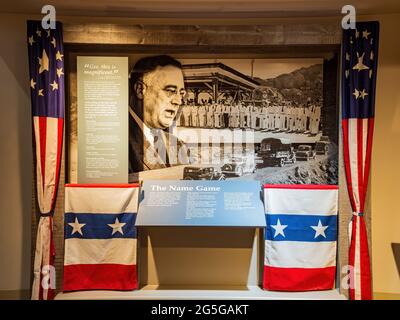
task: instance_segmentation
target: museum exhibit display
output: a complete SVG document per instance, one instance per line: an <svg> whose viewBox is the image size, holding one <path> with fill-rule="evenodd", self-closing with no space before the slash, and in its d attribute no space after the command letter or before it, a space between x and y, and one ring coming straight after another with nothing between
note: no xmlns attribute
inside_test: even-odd
<svg viewBox="0 0 400 320"><path fill-rule="evenodd" d="M146 28L120 26L84 25L86 32L75 32L83 26L76 23L57 24L56 29L44 30L39 21L28 21L28 43L37 189L36 199L41 215L32 228L37 233L32 299L74 299L96 298L100 299L182 298L189 289L188 299L202 296L263 299L284 298L368 300L372 298L370 264L365 206L371 157L379 36L379 22L357 22L354 29L343 30L336 24L296 26L306 35L299 39L293 26L280 29L276 26L203 26L201 36L193 26L150 26ZM43 288L44 266L51 266L57 270L58 289ZM343 265L351 266L354 287L345 289L339 285ZM351 217L351 243L347 243L347 227ZM105 34L113 40L104 41Z"/></svg>

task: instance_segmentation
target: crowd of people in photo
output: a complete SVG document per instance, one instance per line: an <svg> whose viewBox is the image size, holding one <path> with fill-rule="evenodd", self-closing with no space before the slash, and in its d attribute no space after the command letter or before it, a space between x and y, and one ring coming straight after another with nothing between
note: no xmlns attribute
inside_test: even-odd
<svg viewBox="0 0 400 320"><path fill-rule="evenodd" d="M306 133L316 135L320 130L321 108L319 101L312 103L309 101L303 105L295 105L288 101L282 101L278 103L267 101L258 104L247 102L230 103L223 101L215 103L209 100L196 104L193 100L188 100L182 107L181 113L177 120L177 125L183 127L206 128L213 128L248 129L279 132L296 133Z"/></svg>

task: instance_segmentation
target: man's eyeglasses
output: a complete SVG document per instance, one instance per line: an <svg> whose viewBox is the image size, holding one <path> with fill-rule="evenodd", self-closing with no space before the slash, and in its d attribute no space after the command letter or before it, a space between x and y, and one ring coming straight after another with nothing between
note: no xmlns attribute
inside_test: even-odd
<svg viewBox="0 0 400 320"><path fill-rule="evenodd" d="M183 98L186 96L187 92L185 89L181 89L178 91L176 87L171 85L169 86L167 85L166 87L162 88L157 85L151 84L150 85L140 81L144 86L149 87L147 86L152 86L160 90L164 91L167 96L168 97L170 98L180 95L181 98Z"/></svg>
<svg viewBox="0 0 400 320"><path fill-rule="evenodd" d="M162 89L166 94L169 98L176 97L174 96L180 95L182 99L184 97L185 97L187 93L185 89L182 89L178 91L176 88L173 88L167 87Z"/></svg>

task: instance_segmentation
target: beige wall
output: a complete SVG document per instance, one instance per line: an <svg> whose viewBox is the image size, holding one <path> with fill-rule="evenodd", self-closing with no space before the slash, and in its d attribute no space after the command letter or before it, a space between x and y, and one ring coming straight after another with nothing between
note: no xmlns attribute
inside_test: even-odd
<svg viewBox="0 0 400 320"><path fill-rule="evenodd" d="M1 152L0 161L1 182L0 187L0 290L17 290L30 288L30 260L31 254L30 250L31 220L31 183L32 179L31 122L30 101L28 80L29 76L28 71L26 32L26 18L21 16L10 16L0 15L0 33L2 41L0 47L0 95L1 99L0 106L1 111L0 124L0 148Z"/></svg>
<svg viewBox="0 0 400 320"><path fill-rule="evenodd" d="M374 291L400 294L400 270L397 270L391 247L392 242L400 243L400 210L397 202L400 196L400 112L400 45L398 33L400 29L400 14L394 15L381 16L380 46L378 72L374 139L371 174L371 200L372 222L372 244Z"/></svg>
<svg viewBox="0 0 400 320"><path fill-rule="evenodd" d="M0 49L0 69L2 77L0 78L1 108L0 127L1 137L0 148L2 152L0 168L2 183L0 190L0 290L17 290L30 288L30 254L31 195L32 165L30 106L26 35L26 15L8 15L0 14L0 31L2 42ZM400 30L400 14L376 16L381 22L381 34L376 111L376 119L371 182L373 274L374 278L374 291L400 294L400 281L391 250L391 242L400 242L400 215L396 201L400 188L396 185L400 179L400 168L398 162L400 155L400 45L398 41L398 30ZM246 21L249 24L262 22L258 21ZM195 23L193 20L185 23ZM79 21L80 17L73 20ZM174 20L170 24L178 22ZM223 23L219 19L218 24ZM235 22L230 20L230 24Z"/></svg>

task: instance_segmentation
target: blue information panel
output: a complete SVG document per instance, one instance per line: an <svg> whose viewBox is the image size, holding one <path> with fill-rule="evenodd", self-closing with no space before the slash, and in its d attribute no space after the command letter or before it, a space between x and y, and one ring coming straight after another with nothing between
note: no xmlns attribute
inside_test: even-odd
<svg viewBox="0 0 400 320"><path fill-rule="evenodd" d="M165 180L145 180L143 183L137 219L136 226L209 226L266 227L265 218L261 193L262 189L258 181L198 181L176 180L171 181Z"/></svg>

